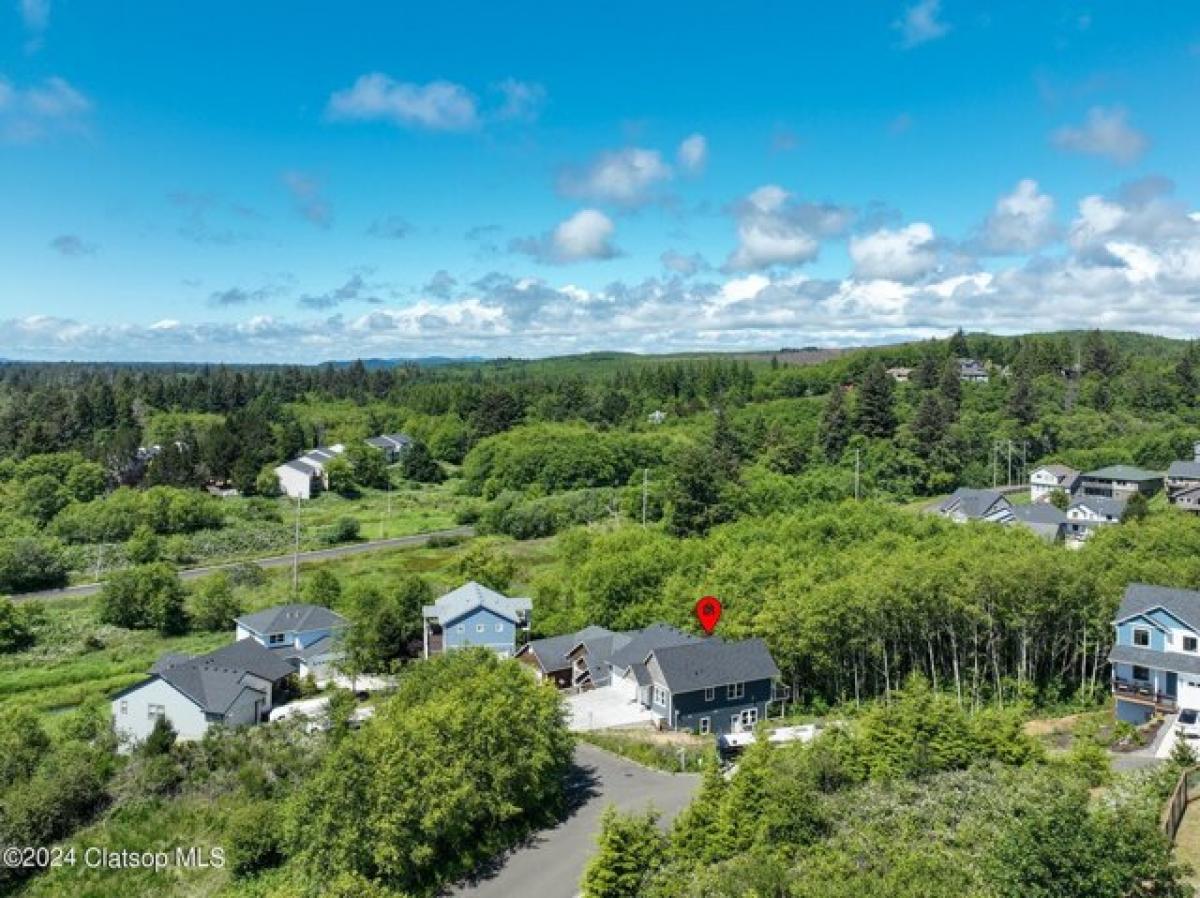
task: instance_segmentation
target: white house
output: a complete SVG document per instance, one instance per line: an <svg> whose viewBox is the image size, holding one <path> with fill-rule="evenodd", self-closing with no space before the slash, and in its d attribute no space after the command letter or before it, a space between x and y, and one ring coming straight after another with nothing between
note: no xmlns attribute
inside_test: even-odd
<svg viewBox="0 0 1200 898"><path fill-rule="evenodd" d="M996 490L961 487L937 508L938 513L958 523L974 520L1003 523L1011 522L1014 518L1013 507L1007 498Z"/></svg>
<svg viewBox="0 0 1200 898"><path fill-rule="evenodd" d="M276 689L295 672L291 665L253 640L245 639L204 655L194 657L178 654L164 655L153 667L149 678L116 694L111 703L114 729L126 745L144 740L151 732L159 718L168 719L180 739L200 739L212 725L242 726L260 723L271 710Z"/></svg>
<svg viewBox="0 0 1200 898"><path fill-rule="evenodd" d="M348 622L340 615L324 607L310 604L286 604L235 619L237 640L250 639L285 661L301 677L312 676L320 683L334 676L336 663L344 656L341 641Z"/></svg>
<svg viewBox="0 0 1200 898"><path fill-rule="evenodd" d="M342 453L345 447L341 444L334 444L327 447L318 447L274 469L281 492L289 497L307 499L322 489L328 488L328 479L325 468L328 462Z"/></svg>
<svg viewBox="0 0 1200 898"><path fill-rule="evenodd" d="M1032 502L1048 502L1055 491L1061 491L1070 496L1074 491L1079 476L1079 472L1067 466L1059 464L1047 464L1039 467L1030 474L1030 496Z"/></svg>
<svg viewBox="0 0 1200 898"><path fill-rule="evenodd" d="M1097 496L1081 496L1074 499L1066 511L1067 523L1067 536L1072 539L1081 540L1088 538L1097 527L1120 523L1124 515L1127 504L1127 499L1116 499Z"/></svg>

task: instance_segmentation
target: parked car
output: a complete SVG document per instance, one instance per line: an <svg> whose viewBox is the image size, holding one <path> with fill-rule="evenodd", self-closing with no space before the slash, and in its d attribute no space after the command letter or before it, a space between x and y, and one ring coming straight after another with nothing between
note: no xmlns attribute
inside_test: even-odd
<svg viewBox="0 0 1200 898"><path fill-rule="evenodd" d="M1194 709L1184 709L1180 711L1176 726L1177 735L1181 737L1190 738L1200 738L1200 712Z"/></svg>

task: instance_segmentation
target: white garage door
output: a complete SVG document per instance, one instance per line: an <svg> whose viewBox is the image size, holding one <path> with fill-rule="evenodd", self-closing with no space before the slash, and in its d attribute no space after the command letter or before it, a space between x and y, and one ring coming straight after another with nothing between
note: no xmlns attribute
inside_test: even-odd
<svg viewBox="0 0 1200 898"><path fill-rule="evenodd" d="M637 685L636 681L632 676L620 677L614 676L611 683L611 688L618 694L629 701L634 701L637 697Z"/></svg>

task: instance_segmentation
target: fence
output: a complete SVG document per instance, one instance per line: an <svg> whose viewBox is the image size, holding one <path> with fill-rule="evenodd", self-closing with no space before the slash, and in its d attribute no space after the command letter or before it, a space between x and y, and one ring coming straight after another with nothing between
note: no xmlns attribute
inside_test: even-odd
<svg viewBox="0 0 1200 898"><path fill-rule="evenodd" d="M1191 791L1200 781L1200 767L1191 767L1182 772L1172 792L1161 821L1162 830L1172 844L1174 843L1179 827L1191 799Z"/></svg>

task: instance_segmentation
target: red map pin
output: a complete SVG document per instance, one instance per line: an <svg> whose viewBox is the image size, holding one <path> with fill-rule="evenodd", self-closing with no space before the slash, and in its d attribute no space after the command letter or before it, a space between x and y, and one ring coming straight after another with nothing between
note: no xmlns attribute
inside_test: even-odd
<svg viewBox="0 0 1200 898"><path fill-rule="evenodd" d="M701 626L708 635L712 634L720 619L722 611L722 604L715 596L704 596L697 601L694 611Z"/></svg>

